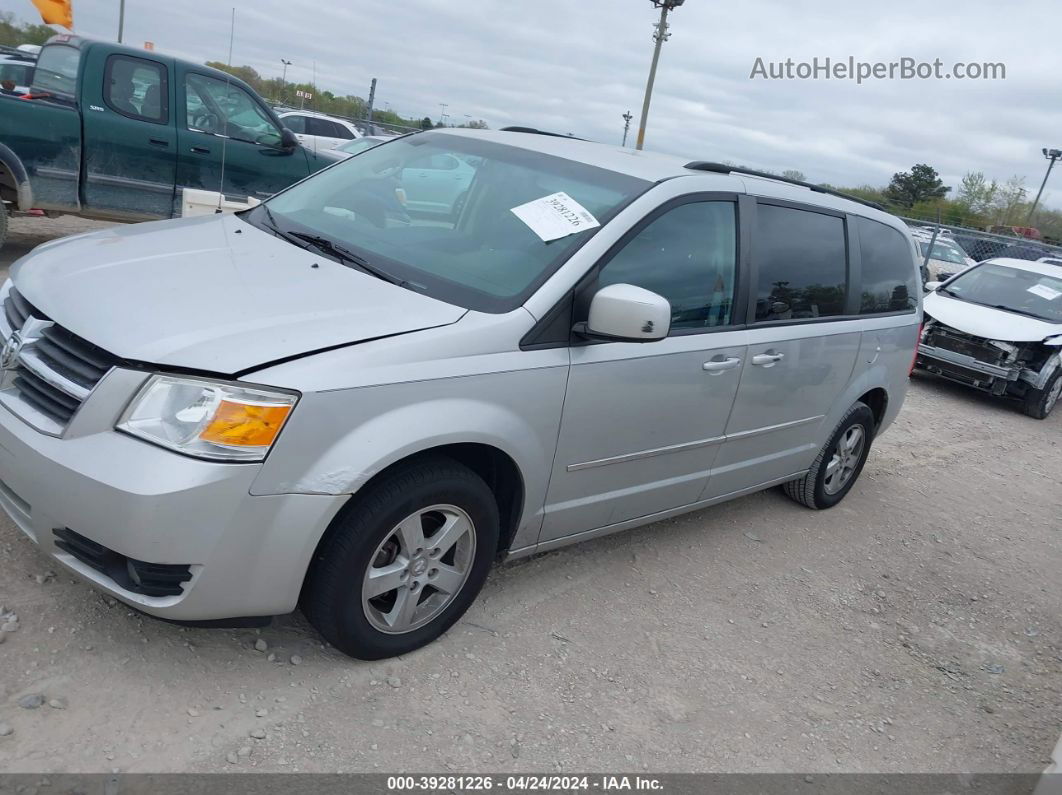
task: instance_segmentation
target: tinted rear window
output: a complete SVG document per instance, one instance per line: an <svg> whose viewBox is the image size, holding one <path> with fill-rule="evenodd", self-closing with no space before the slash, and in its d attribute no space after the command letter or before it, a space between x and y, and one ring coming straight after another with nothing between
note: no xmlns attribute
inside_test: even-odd
<svg viewBox="0 0 1062 795"><path fill-rule="evenodd" d="M35 68L32 87L35 93L52 93L71 97L75 95L80 55L79 49L64 45L48 45L42 49Z"/></svg>
<svg viewBox="0 0 1062 795"><path fill-rule="evenodd" d="M847 262L844 223L840 217L804 210L761 204L757 210L757 229L753 244L758 271L756 322L817 318L844 314L847 278Z"/></svg>
<svg viewBox="0 0 1062 795"><path fill-rule="evenodd" d="M899 231L880 223L863 218L857 218L862 278L860 314L868 314L906 311L913 311L917 306L918 283L910 246Z"/></svg>

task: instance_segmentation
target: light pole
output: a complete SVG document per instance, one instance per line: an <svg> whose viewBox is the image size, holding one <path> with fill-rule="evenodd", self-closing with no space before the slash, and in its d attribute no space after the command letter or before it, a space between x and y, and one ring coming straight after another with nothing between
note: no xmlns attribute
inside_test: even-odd
<svg viewBox="0 0 1062 795"><path fill-rule="evenodd" d="M633 116L629 110L621 116L625 120L623 138L621 146L625 148L629 132L630 124L633 118Z"/></svg>
<svg viewBox="0 0 1062 795"><path fill-rule="evenodd" d="M1044 157L1049 160L1049 164L1039 190L1030 208L1026 222L1027 225L1031 225L1034 213L1056 160L1062 158L1062 150L1058 149L1051 149L1043 148L1042 151Z"/></svg>
<svg viewBox="0 0 1062 795"><path fill-rule="evenodd" d="M123 40L125 7L125 0L120 0L119 9L119 18L117 42L122 44Z"/></svg>
<svg viewBox="0 0 1062 795"><path fill-rule="evenodd" d="M667 17L669 12L682 5L686 0L651 0L654 6L661 9L660 19L656 25L656 31L653 36L655 43L654 52L646 87L636 145L637 150L643 149L647 122L653 87L661 49L663 42L669 39Z"/></svg>
<svg viewBox="0 0 1062 795"><path fill-rule="evenodd" d="M281 58L281 62L283 65L282 76L281 101L282 102L286 101L286 73L288 66L292 65L292 61Z"/></svg>

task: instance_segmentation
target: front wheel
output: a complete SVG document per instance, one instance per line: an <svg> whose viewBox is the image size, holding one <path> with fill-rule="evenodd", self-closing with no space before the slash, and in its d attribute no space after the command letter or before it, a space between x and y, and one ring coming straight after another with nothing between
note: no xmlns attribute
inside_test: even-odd
<svg viewBox="0 0 1062 795"><path fill-rule="evenodd" d="M841 501L857 480L867 459L875 430L874 416L870 408L862 402L856 402L847 412L816 458L807 474L796 480L783 484L783 491L793 500L811 509L823 509L832 507Z"/></svg>
<svg viewBox="0 0 1062 795"><path fill-rule="evenodd" d="M1025 414L1036 419L1044 419L1051 413L1062 394L1062 368L1059 368L1042 389L1029 389L1025 396L1023 408Z"/></svg>
<svg viewBox="0 0 1062 795"><path fill-rule="evenodd" d="M310 621L333 646L353 657L370 660L405 654L431 642L450 628L471 605L483 585L496 551L500 525L496 501L488 486L477 474L455 461L441 458L418 462L387 475L339 517L330 537L314 555L301 604Z"/></svg>

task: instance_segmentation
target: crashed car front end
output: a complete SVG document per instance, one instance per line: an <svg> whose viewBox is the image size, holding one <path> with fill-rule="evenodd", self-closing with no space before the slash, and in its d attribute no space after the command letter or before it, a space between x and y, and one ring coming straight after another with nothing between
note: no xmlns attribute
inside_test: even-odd
<svg viewBox="0 0 1062 795"><path fill-rule="evenodd" d="M1060 356L1062 339L1050 338L1040 341L1013 342L979 337L951 327L927 315L920 339L916 363L918 367L949 379L999 396L1024 397L1029 389L1043 389L1062 363Z"/></svg>

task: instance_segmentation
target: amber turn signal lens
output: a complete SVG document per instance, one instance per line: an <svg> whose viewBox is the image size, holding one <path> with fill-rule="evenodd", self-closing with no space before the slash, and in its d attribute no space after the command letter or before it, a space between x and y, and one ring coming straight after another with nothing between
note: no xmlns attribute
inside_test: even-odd
<svg viewBox="0 0 1062 795"><path fill-rule="evenodd" d="M266 406L241 403L223 399L218 406L213 417L199 437L203 441L229 446L246 447L268 447L274 442L291 410L292 406Z"/></svg>

